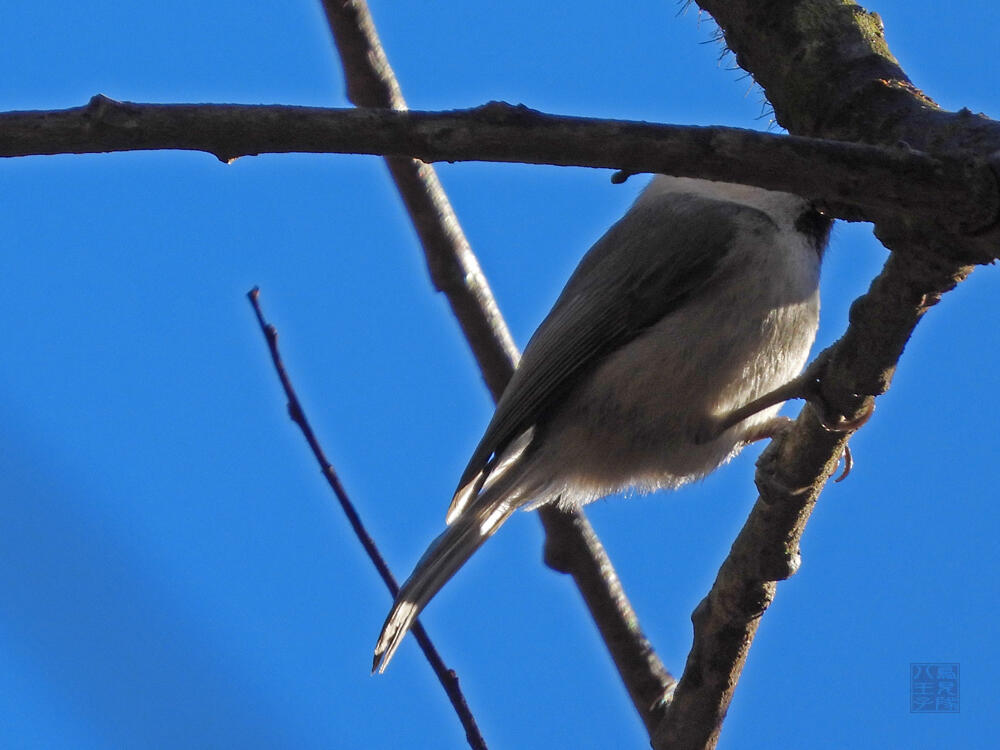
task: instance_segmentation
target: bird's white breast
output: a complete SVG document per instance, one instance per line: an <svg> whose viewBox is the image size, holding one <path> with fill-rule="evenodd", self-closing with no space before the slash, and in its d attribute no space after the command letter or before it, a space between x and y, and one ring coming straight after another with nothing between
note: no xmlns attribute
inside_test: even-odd
<svg viewBox="0 0 1000 750"><path fill-rule="evenodd" d="M778 405L749 418L711 442L696 445L693 438L706 423L786 383L802 370L814 339L818 321L818 292L819 256L792 227L775 226L766 238L751 232L740 233L718 273L712 293L694 297L607 358L578 385L546 426L545 439L533 463L540 472L527 482L534 496L543 501L559 494L562 504L579 505L631 486L646 491L677 486L705 475L737 453L748 433L775 415ZM768 252L760 252L760 241L769 243Z"/></svg>

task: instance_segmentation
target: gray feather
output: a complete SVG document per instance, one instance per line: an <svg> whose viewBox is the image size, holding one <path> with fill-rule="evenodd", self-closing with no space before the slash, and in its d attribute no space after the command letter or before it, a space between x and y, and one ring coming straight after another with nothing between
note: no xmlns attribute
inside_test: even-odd
<svg viewBox="0 0 1000 750"><path fill-rule="evenodd" d="M698 439L723 416L788 382L804 365L817 328L819 267L830 224L799 197L740 185L657 176L627 214L584 257L551 311L532 337L460 481L447 517L448 528L434 541L400 591L377 643L374 668L383 671L421 609L516 508L554 502L574 508L630 486L643 491L677 487L709 473L762 433L781 405L776 403L732 425L709 440Z"/></svg>
<svg viewBox="0 0 1000 750"><path fill-rule="evenodd" d="M725 202L684 201L662 199L636 205L598 241L584 257L552 309L529 342L523 356L459 482L448 518L453 518L477 487L468 485L476 479L480 483L490 455L501 453L512 440L543 417L547 407L597 364L607 352L619 349L710 284L734 236L736 216L773 230L773 221L756 209ZM645 231L635 232L635 226L643 226Z"/></svg>
<svg viewBox="0 0 1000 750"><path fill-rule="evenodd" d="M406 634L425 605L486 540L504 523L518 506L509 496L510 485L501 481L491 486L478 497L475 503L441 534L431 544L399 591L393 606L385 621L375 649L372 671L383 672Z"/></svg>

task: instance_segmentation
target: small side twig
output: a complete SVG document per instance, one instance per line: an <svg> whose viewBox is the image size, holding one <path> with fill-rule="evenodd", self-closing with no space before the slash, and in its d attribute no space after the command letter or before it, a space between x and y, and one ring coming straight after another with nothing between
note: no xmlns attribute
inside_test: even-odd
<svg viewBox="0 0 1000 750"><path fill-rule="evenodd" d="M349 498L334 468L328 460L307 418L284 366L277 343L278 335L276 328L265 320L259 301L259 287L254 287L247 294L267 343L275 369L287 398L289 416L301 430L327 481L337 498L353 530L393 597L398 593L399 587L392 573L362 521L359 514ZM465 730L469 745L476 750L486 750L487 746L461 690L456 672L446 666L425 630L418 620L411 630L426 658L446 692Z"/></svg>

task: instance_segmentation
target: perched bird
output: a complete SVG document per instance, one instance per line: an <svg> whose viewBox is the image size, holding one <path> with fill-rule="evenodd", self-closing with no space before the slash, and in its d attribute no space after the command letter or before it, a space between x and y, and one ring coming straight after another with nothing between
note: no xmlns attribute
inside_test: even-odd
<svg viewBox="0 0 1000 750"><path fill-rule="evenodd" d="M399 593L377 641L373 670L383 672L419 612L445 583L516 510L551 503L574 508L629 487L644 492L676 487L704 476L736 455L746 444L776 432L780 400L762 398L792 380L804 366L818 326L818 274L832 223L806 200L792 194L699 179L656 176L623 218L610 228L584 256L553 307L530 340L456 489L446 519L447 529L434 540Z"/></svg>

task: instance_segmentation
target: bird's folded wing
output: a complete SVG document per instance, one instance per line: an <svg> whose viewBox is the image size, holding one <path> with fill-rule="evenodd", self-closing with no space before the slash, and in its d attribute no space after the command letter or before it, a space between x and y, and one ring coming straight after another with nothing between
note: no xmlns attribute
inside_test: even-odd
<svg viewBox="0 0 1000 750"><path fill-rule="evenodd" d="M669 200L640 201L593 246L579 265L548 316L533 335L459 483L448 516L452 520L475 495L489 469L488 460L535 423L560 396L589 372L608 352L618 349L707 287L720 272L721 262L735 237L737 218L744 231L748 222L766 231L775 231L767 215L746 206L691 196L687 201L674 196Z"/></svg>

